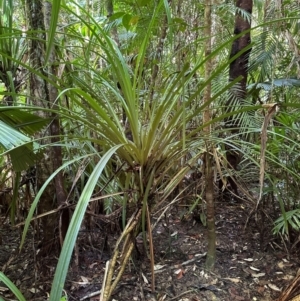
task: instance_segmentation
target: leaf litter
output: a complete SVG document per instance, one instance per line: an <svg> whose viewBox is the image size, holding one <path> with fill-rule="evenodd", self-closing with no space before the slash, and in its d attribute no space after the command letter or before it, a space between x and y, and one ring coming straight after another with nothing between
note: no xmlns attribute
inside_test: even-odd
<svg viewBox="0 0 300 301"><path fill-rule="evenodd" d="M214 272L206 272L204 266L206 253L206 228L199 222L195 222L192 215L182 221L177 220L179 216L183 216L179 208L174 207L167 217L158 227L159 231L153 231L155 258L156 291L152 293L149 282L151 278L150 263L146 252L132 259L125 272L113 295L113 299L117 301L146 300L199 300L204 301L275 300L283 289L295 276L300 264L299 253L287 254L284 248L280 248L280 243L271 233L272 225L269 225L269 236L265 234L264 239L258 239L260 230L254 220L249 219L246 230L244 231L245 222L253 205L246 203L241 206L235 203L225 202L216 203L217 244L217 258ZM39 243L30 235L21 254L9 250L18 250L19 232L5 223L2 231L3 243L0 247L0 268L19 288L28 300L44 300L49 294L57 260L58 253L36 258L32 255L32 245ZM73 258L65 287L68 300L99 300L106 261L110 259L110 252L117 238L117 234L113 233L108 237L108 248L103 248L104 240L102 231L87 233L81 230L77 244L78 252L78 266ZM6 298L12 298L12 294L6 288L1 288L1 294ZM166 223L168 227L164 227L162 223Z"/></svg>

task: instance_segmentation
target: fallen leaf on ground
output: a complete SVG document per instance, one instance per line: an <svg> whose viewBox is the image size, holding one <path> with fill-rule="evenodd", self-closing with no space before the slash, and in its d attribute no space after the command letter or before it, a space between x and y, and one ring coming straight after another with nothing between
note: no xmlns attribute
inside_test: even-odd
<svg viewBox="0 0 300 301"><path fill-rule="evenodd" d="M218 279L217 278L213 280L210 282L210 285L216 285L218 283Z"/></svg>
<svg viewBox="0 0 300 301"><path fill-rule="evenodd" d="M184 273L185 272L181 269L179 269L174 272L176 275L177 279L181 279L183 277Z"/></svg>
<svg viewBox="0 0 300 301"><path fill-rule="evenodd" d="M285 268L284 267L284 263L282 261L278 263L278 267L281 269Z"/></svg>
<svg viewBox="0 0 300 301"><path fill-rule="evenodd" d="M241 280L237 278L224 278L222 279L228 280L234 283L238 283L242 281Z"/></svg>
<svg viewBox="0 0 300 301"><path fill-rule="evenodd" d="M294 276L292 275L285 275L281 278L284 280L290 281L294 279Z"/></svg>
<svg viewBox="0 0 300 301"><path fill-rule="evenodd" d="M156 265L155 264L154 269L155 271L158 270L162 269L165 265L158 265L160 264Z"/></svg>
<svg viewBox="0 0 300 301"><path fill-rule="evenodd" d="M243 301L244 299L244 297L240 296L241 292L238 292L234 287L230 287L232 288L229 288L229 292L231 296L234 300Z"/></svg>
<svg viewBox="0 0 300 301"><path fill-rule="evenodd" d="M149 283L145 275L142 273L142 277L145 284L146 282L148 284Z"/></svg>
<svg viewBox="0 0 300 301"><path fill-rule="evenodd" d="M251 276L255 278L257 278L265 276L265 273L251 273Z"/></svg>
<svg viewBox="0 0 300 301"><path fill-rule="evenodd" d="M86 284L90 282L89 281L88 278L84 277L85 276L80 276L84 284L85 282Z"/></svg>
<svg viewBox="0 0 300 301"><path fill-rule="evenodd" d="M90 269L94 267L94 266L98 264L99 263L95 262L90 265L89 266Z"/></svg>
<svg viewBox="0 0 300 301"><path fill-rule="evenodd" d="M251 269L255 271L261 271L259 269L251 266L249 266L250 268Z"/></svg>
<svg viewBox="0 0 300 301"><path fill-rule="evenodd" d="M263 293L265 289L264 286L260 286L257 288L257 292L261 294Z"/></svg>
<svg viewBox="0 0 300 301"><path fill-rule="evenodd" d="M281 289L280 289L275 285L270 283L269 282L268 287L275 291L281 291Z"/></svg>

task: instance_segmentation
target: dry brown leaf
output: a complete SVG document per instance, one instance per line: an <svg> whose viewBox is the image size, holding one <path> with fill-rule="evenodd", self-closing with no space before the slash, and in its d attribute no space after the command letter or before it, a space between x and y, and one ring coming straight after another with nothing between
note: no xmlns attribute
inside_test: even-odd
<svg viewBox="0 0 300 301"><path fill-rule="evenodd" d="M269 282L268 287L275 291L281 291L281 289L280 289L275 285L271 283L270 284Z"/></svg>
<svg viewBox="0 0 300 301"><path fill-rule="evenodd" d="M90 283L89 282L88 278L84 277L85 276L80 276L84 284Z"/></svg>
<svg viewBox="0 0 300 301"><path fill-rule="evenodd" d="M166 299L167 295L166 294L162 296L157 300L160 301L164 301Z"/></svg>
<svg viewBox="0 0 300 301"><path fill-rule="evenodd" d="M218 279L216 278L210 282L210 285L216 285L218 283Z"/></svg>
<svg viewBox="0 0 300 301"><path fill-rule="evenodd" d="M165 265L160 265L158 264L154 266L154 270L156 270L154 271L162 269Z"/></svg>
<svg viewBox="0 0 300 301"><path fill-rule="evenodd" d="M254 273L251 273L251 275L253 278L257 278L265 276L265 273L256 273L258 274Z"/></svg>
<svg viewBox="0 0 300 301"><path fill-rule="evenodd" d="M224 278L222 279L228 280L234 283L238 283L242 281L238 278Z"/></svg>
<svg viewBox="0 0 300 301"><path fill-rule="evenodd" d="M229 287L229 292L232 298L235 300L241 301L245 299L241 296L240 297L240 292L238 292L235 288L231 287L230 289Z"/></svg>
<svg viewBox="0 0 300 301"><path fill-rule="evenodd" d="M182 278L183 277L183 273L181 273L177 275L177 278L178 280Z"/></svg>
<svg viewBox="0 0 300 301"><path fill-rule="evenodd" d="M91 269L96 265L99 263L95 262L90 265L89 266L90 270Z"/></svg>
<svg viewBox="0 0 300 301"><path fill-rule="evenodd" d="M226 187L226 177L223 176L223 173L220 162L220 158L222 158L222 156L224 160L226 160L223 155L221 153L217 153L217 149L215 148L214 147L213 154L215 161L217 169L217 171L220 176L220 178L223 184L223 186L222 190L224 190Z"/></svg>
<svg viewBox="0 0 300 301"><path fill-rule="evenodd" d="M290 281L294 279L294 276L292 275L285 274L287 275L284 275L281 279L285 280Z"/></svg>
<svg viewBox="0 0 300 301"><path fill-rule="evenodd" d="M257 292L261 294L264 292L265 288L264 286L260 286L257 288Z"/></svg>
<svg viewBox="0 0 300 301"><path fill-rule="evenodd" d="M285 258L283 258L283 261L286 263L290 263L288 262L290 261Z"/></svg>
<svg viewBox="0 0 300 301"><path fill-rule="evenodd" d="M141 274L143 279L144 283L148 284L149 282L144 274L143 273Z"/></svg>
<svg viewBox="0 0 300 301"><path fill-rule="evenodd" d="M285 265L284 266L284 262L280 261L282 262L280 262L277 264L280 269L283 269Z"/></svg>
<svg viewBox="0 0 300 301"><path fill-rule="evenodd" d="M276 107L277 103L268 103L266 104L262 104L262 107L270 109L271 108L272 109L275 105Z"/></svg>
<svg viewBox="0 0 300 301"><path fill-rule="evenodd" d="M181 279L183 277L184 273L185 272L181 269L179 269L174 272L176 274L176 278L179 279Z"/></svg>
<svg viewBox="0 0 300 301"><path fill-rule="evenodd" d="M261 143L260 164L260 175L259 179L260 191L259 198L257 202L257 207L262 197L262 196L264 184L265 164L265 156L267 137L267 129L270 122L273 116L277 111L278 110L278 106L277 102L272 104L268 104L268 111L266 115L265 116L261 132Z"/></svg>

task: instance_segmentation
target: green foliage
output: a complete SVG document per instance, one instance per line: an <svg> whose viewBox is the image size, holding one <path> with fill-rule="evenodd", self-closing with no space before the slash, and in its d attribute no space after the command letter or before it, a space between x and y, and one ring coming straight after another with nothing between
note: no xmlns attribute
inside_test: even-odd
<svg viewBox="0 0 300 301"><path fill-rule="evenodd" d="M18 85L18 81L16 79L21 60L26 50L24 39L22 36L22 31L14 28L13 22L13 18L14 10L13 1L9 0L1 0L0 4L1 9L0 24L0 79L5 85L8 91L12 92L11 97L16 101L14 92L19 89Z"/></svg>
<svg viewBox="0 0 300 301"><path fill-rule="evenodd" d="M1 271L0 273L0 281L4 283L11 291L16 297L19 301L26 301L26 300L22 294L15 285L11 282L9 278L7 278Z"/></svg>
<svg viewBox="0 0 300 301"><path fill-rule="evenodd" d="M278 87L300 87L300 80L295 78L283 78L281 79L275 79L270 82L265 82L252 84L248 86L248 89L250 89L254 87L257 89L263 89L267 91L270 91Z"/></svg>
<svg viewBox="0 0 300 301"><path fill-rule="evenodd" d="M14 170L18 172L19 171L25 170L34 165L36 160L40 157L39 145L31 140L31 139L20 132L16 130L10 126L0 121L0 126L1 132L0 143L6 151L5 153L2 153L2 155L6 154L10 155L11 160Z"/></svg>
<svg viewBox="0 0 300 301"><path fill-rule="evenodd" d="M289 232L289 226L293 229L297 231L300 231L300 209L297 209L293 210L286 212L275 221L274 224L273 233L276 234L288 234Z"/></svg>
<svg viewBox="0 0 300 301"><path fill-rule="evenodd" d="M241 53L228 60L230 46L234 40L228 33L232 28L223 28L213 37L216 41L212 54L206 58L203 49L204 38L197 35L202 23L192 24L187 16L175 16L175 10L165 1L119 1L115 3L116 12L108 18L92 14L85 4L74 1L64 2L53 0L51 23L47 44L47 59L53 46L59 57L60 76L53 80L22 62L23 49L20 31L11 31L12 25L4 26L0 40L0 53L7 82L12 89L3 95L20 96L13 88L13 72L20 66L38 75L59 90L57 102L63 133L58 144L45 146L61 145L64 150L64 164L49 177L35 197L27 218L21 243L22 247L31 220L44 190L57 173L63 170L71 176L72 190L81 177L80 195L59 260L52 287L50 300L60 300L72 252L87 205L93 192L100 191L105 197L105 208L109 213L116 206L122 208L124 226L132 208L143 208L142 227L145 228L146 207L157 208L172 195L177 200L172 194L190 169L197 165L198 159L206 149L206 140L222 147L216 153L221 161L225 156L225 146L244 154L244 163L255 167L259 166L260 134L264 116L261 110L262 104L279 101L281 113L276 118L268 133L266 177L272 180L270 189L277 192L282 184L285 188L286 196L278 195L278 201L283 214L276 222L274 232L285 232L288 224L299 231L299 211L290 209L288 191L293 184L296 193L299 189L295 184L299 179L299 133L297 108L299 80L294 78L296 67L291 68L291 74L282 74L291 60L291 55L283 44L282 38L270 29L276 21L261 20L253 31L253 44L243 51L253 50L249 70L251 77L248 87L249 98L242 102L236 96L235 111L224 115L224 105L238 90L236 82L228 83L228 67ZM15 170L20 171L35 163L39 146L30 137L50 122L32 114L29 107L21 105L0 109L0 142L9 153ZM239 134L228 134L223 125L224 119L232 115L242 121ZM226 24L231 25L235 11L232 5L225 3L216 8L220 18L226 17ZM210 58L214 60L214 70L207 81L203 80L205 61ZM208 105L213 109L213 117L209 124L202 124L202 112ZM208 83L212 83L212 93L210 101L203 105L203 92ZM66 17L60 34L55 33L60 10ZM274 59L281 51L285 53L282 64L274 64ZM191 18L196 22L204 11L197 2L197 14ZM210 137L204 137L203 128L211 125ZM202 195L198 192L192 208L199 202ZM238 9L240 15L249 20L250 15ZM206 223L205 216L201 213L201 222ZM262 7L262 1L256 1L258 6ZM159 44L162 50L157 56ZM243 170L237 176L244 177ZM291 21L290 28L297 26Z"/></svg>
<svg viewBox="0 0 300 301"><path fill-rule="evenodd" d="M46 64L50 56L52 49L54 46L54 42L56 34L56 29L58 21L59 13L62 0L54 0L51 2L52 6L52 10L51 15L49 33L48 31L47 50L45 60L45 62Z"/></svg>
<svg viewBox="0 0 300 301"><path fill-rule="evenodd" d="M70 224L68 230L60 255L58 263L52 285L52 289L50 295L50 301L55 301L60 299L62 294L63 287L68 270L69 265L75 244L82 221L87 207L90 201L91 196L93 192L97 182L100 177L102 172L110 158L117 150L121 146L115 146L106 153L101 159L95 168L83 190L75 210Z"/></svg>
<svg viewBox="0 0 300 301"><path fill-rule="evenodd" d="M83 7L77 6L79 13L75 13L68 5L62 7L80 21L89 33L89 39L84 41L82 45L84 55L73 52L73 60L67 63L72 65L72 70L76 70L65 75L67 80L72 83L72 87L64 88L64 81L60 82L60 99L67 97L71 108L60 106L60 114L66 127L73 134L63 137L66 145L71 145L75 139L84 142L77 151L77 159L67 159L65 164L47 180L36 196L27 218L22 239L23 244L29 224L43 191L56 173L75 162L87 157L86 150L93 144L98 153L94 156L96 161L100 159L98 164L90 163L85 169L89 179L82 192L73 216L62 250L53 283L50 300L56 300L60 298L73 249L86 207L97 184L103 193L120 192L124 196L117 198L123 209L123 221L126 222L126 216L130 214L131 206L143 209L141 227L145 231L146 208L156 206L158 194L161 202L166 200L182 180L187 172L195 163L205 148L204 138L200 131L206 126L201 121L196 125L194 121L206 106L222 95L233 83L226 83L213 94L209 103L199 105L198 98L208 83L220 75L227 67L230 61L221 62L207 81L198 85L191 94L185 93L195 77L206 61L200 56L191 65L187 63L174 73L170 73L163 83L155 89L155 94L151 93L152 87L145 82L147 75L147 53L158 18L163 8L163 3L167 8L167 3L161 1L155 8L146 33L132 62L127 60L122 51L104 28ZM229 38L211 54L212 58L234 40ZM186 162L185 158L192 149L196 155ZM74 31L70 25L69 29L74 40ZM78 36L78 44L82 43L82 36ZM94 64L95 58L100 63Z"/></svg>

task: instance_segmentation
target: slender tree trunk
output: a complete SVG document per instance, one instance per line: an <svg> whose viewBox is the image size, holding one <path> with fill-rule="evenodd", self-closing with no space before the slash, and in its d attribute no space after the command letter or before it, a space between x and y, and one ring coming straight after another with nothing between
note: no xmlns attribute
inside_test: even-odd
<svg viewBox="0 0 300 301"><path fill-rule="evenodd" d="M207 216L208 238L208 243L207 256L205 265L208 270L212 270L214 268L216 257L216 242L215 219L214 189L213 180L212 155L211 156L212 149L212 145L210 140L211 128L210 126L206 126L204 130L206 137L206 144L207 150L205 154L204 166L205 178L205 196L207 207ZM205 56L207 57L211 54L212 42L212 10L213 0L207 0L205 8L205 35L206 39L205 48ZM210 58L206 61L205 68L205 80L208 80L211 74L212 70L212 59ZM210 106L208 104L205 108L203 119L204 124L209 122L211 118ZM206 87L204 95L204 102L210 101L211 95L211 82Z"/></svg>
<svg viewBox="0 0 300 301"><path fill-rule="evenodd" d="M242 54L230 64L229 76L229 80L231 81L241 76L243 77L239 83L240 88L238 92L238 97L242 99L246 98L246 88L248 72L248 65L250 49ZM230 57L231 58L246 47L251 43L251 38L249 31L243 35L235 40L232 45ZM237 11L235 19L235 23L234 34L237 35L251 28L251 21L250 21L243 17L239 11ZM253 4L253 0L236 0L236 7L245 11L251 15L252 11Z"/></svg>
<svg viewBox="0 0 300 301"><path fill-rule="evenodd" d="M247 90L246 91L248 71L248 65L251 49L244 52L230 64L229 75L229 82L241 77L241 79L236 86L231 91L231 96L227 102L226 107L226 112L234 111L235 107L234 103L237 103L237 106L246 98ZM250 15L245 19L238 10L236 14L235 19L234 35L238 35L246 31L246 33L235 40L232 45L231 49L230 58L232 58L251 43L251 37L249 29L251 28L251 16L253 4L253 0L236 0L236 7L243 10ZM241 155L225 146L226 152L226 156L228 164L228 168L236 170L237 166L240 161L240 156ZM226 125L229 130L233 132L238 132L240 123L239 119L231 116L226 120ZM237 186L232 178L228 178L231 187L230 190L237 194Z"/></svg>
<svg viewBox="0 0 300 301"><path fill-rule="evenodd" d="M43 14L43 4L41 0L26 0L27 10L28 28L31 32L29 37L29 54L30 66L42 74L46 76L43 67L44 67L45 45L46 38ZM30 73L29 77L30 103L40 107L49 108L49 103L45 102L48 98L48 89L46 81L36 74ZM44 183L53 172L53 167L51 161L52 156L50 148L46 148L44 152L44 158L37 162L36 171L36 177L37 189L39 190ZM49 215L42 219L43 236L44 242L43 246L49 247L54 237L54 230L57 225L54 215ZM55 192L54 183L50 183L42 195L38 209L42 213L47 212L53 209ZM44 132L37 137L43 139L39 141L42 144L47 144L51 141L47 138L51 134L48 126ZM46 112L41 110L38 114L45 118L49 118L49 114Z"/></svg>
<svg viewBox="0 0 300 301"><path fill-rule="evenodd" d="M61 171L55 176L54 181L56 197L56 204L61 207L66 203L67 198L67 194L65 190L64 185L63 172ZM55 112L51 113L52 121L50 125L50 129L51 141L52 144L59 144L61 132L60 128L60 120L58 114ZM66 234L69 223L69 209L63 209L60 213L59 227L60 241L61 247ZM55 48L53 47L49 57L48 77L50 77L54 83L56 81L56 77L58 73L57 67L57 61L55 53ZM57 145L53 145L51 153L53 155L51 159L52 159L53 169L54 171L63 165L62 158L62 148ZM59 111L59 106L57 105L58 99L58 91L56 87L48 83L48 98L49 104L54 111ZM50 2L46 1L44 4L44 19L45 27L46 31L49 31L50 25L50 20L52 5Z"/></svg>
<svg viewBox="0 0 300 301"><path fill-rule="evenodd" d="M234 109L234 104L238 98L239 102L240 102L246 98L246 90L248 71L248 65L251 48L243 53L230 64L229 75L229 81L233 81L239 77L241 77L241 79L236 86L231 90L232 96L227 102L226 107L227 113ZM250 30L243 35L237 38L233 43L231 49L230 58L234 57L237 54L250 44L251 42ZM249 18L245 18L241 15L240 11L237 11L235 21L234 34L238 35L245 31L249 30L251 27L251 23ZM253 4L253 0L236 0L236 7L245 11L251 15L252 11ZM232 129L239 126L239 121L230 117L227 121L227 127Z"/></svg>
<svg viewBox="0 0 300 301"><path fill-rule="evenodd" d="M31 67L47 78L53 76L54 69L53 68L53 53L50 59L50 66L47 71L44 60L46 48L46 41L44 12L50 16L49 7L45 6L42 0L26 0L28 27L30 31L29 37L29 58ZM55 109L55 103L58 94L56 88L48 84L46 80L35 74L30 73L29 80L30 102L42 108ZM37 163L37 189L40 189L41 187L49 177L62 163L61 147L45 147L44 158ZM58 174L54 182L49 183L40 200L39 209L40 213L52 211L58 204L62 205L66 198L63 186L63 181L62 174ZM38 114L45 118L51 118L52 122L50 124L38 138L41 138L40 143L47 145L58 141L58 137L60 132L59 121L56 114L51 114L42 110ZM54 230L58 228L58 220L57 215L52 214L42 218L43 234L43 246L48 250L53 247L54 239L55 235ZM65 217L63 224L66 227Z"/></svg>

